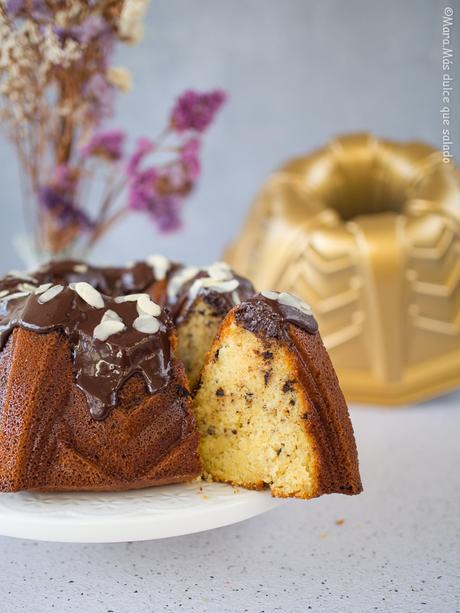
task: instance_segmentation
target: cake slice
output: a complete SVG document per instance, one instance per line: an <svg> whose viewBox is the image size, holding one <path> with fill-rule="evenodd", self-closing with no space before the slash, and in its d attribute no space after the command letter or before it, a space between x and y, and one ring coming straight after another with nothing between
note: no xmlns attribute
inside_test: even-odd
<svg viewBox="0 0 460 613"><path fill-rule="evenodd" d="M235 274L225 262L217 262L205 268L187 267L176 267L168 277L163 299L170 312L177 330L178 344L178 356L184 364L192 391L196 385L208 351L217 332L224 318L231 308L254 294L254 289L250 281Z"/></svg>
<svg viewBox="0 0 460 613"><path fill-rule="evenodd" d="M321 340L316 322L308 306L289 294L272 292L263 292L235 307L226 316L208 355L194 401L194 410L200 435L199 450L206 478L252 489L270 488L273 495L281 497L311 498L327 493L357 494L362 490L354 436L346 405L330 360Z"/></svg>

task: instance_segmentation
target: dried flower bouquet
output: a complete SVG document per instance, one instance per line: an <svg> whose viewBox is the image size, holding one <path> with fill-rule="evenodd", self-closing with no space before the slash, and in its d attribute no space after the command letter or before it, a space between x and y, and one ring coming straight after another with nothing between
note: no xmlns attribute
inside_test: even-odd
<svg viewBox="0 0 460 613"><path fill-rule="evenodd" d="M142 37L142 20L148 6L148 0L0 0L0 121L17 152L25 188L32 198L25 198L30 207L26 213L36 258L82 256L118 221L134 210L147 214L161 233L175 231L180 227L183 202L193 189L199 176L201 135L209 126L225 99L225 94L219 90L206 93L187 91L178 98L172 110L166 127L156 139L141 137L130 151L126 146L127 136L122 129L103 129L104 122L111 117L117 91L127 91L131 84L130 74L123 68L110 66L116 42L136 42ZM88 186L95 182L101 187L98 210L92 213L87 207Z"/></svg>

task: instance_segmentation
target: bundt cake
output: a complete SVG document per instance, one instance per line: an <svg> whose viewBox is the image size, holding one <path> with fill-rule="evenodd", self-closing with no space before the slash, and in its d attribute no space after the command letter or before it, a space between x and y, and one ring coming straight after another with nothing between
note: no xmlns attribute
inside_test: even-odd
<svg viewBox="0 0 460 613"><path fill-rule="evenodd" d="M214 480L228 482L234 485L257 489L269 486L274 496L309 498L332 492L354 494L362 491L352 427L345 402L332 366L319 335L317 324L308 306L287 293L264 292L238 305L228 313L207 357L194 403L194 410L200 435L200 454L205 474Z"/></svg>
<svg viewBox="0 0 460 613"><path fill-rule="evenodd" d="M206 477L252 488L270 487L275 496L310 497L329 492L358 493L360 488L356 451L346 405L308 307L288 294L265 293L255 296L250 282L236 275L222 261L205 268L186 267L158 255L124 268L100 268L77 261L54 262L29 273L10 273L0 281L0 491L35 490L118 490L191 480L202 473L202 461Z"/></svg>

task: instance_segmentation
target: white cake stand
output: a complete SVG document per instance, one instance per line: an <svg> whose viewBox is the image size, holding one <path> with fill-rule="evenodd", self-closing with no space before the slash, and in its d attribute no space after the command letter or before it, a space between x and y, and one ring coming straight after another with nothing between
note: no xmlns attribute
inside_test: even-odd
<svg viewBox="0 0 460 613"><path fill-rule="evenodd" d="M217 483L194 482L126 492L45 494L26 492L10 494L0 494L0 535L39 540L65 542L91 542L96 543L133 541L157 539L194 533L232 524L265 512L280 504L281 500L272 498L268 491L256 492Z"/></svg>

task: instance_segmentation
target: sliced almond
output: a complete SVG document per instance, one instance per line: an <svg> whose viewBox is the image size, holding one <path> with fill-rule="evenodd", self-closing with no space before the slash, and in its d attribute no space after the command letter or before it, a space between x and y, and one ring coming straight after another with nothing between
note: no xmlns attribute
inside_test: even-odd
<svg viewBox="0 0 460 613"><path fill-rule="evenodd" d="M160 323L155 317L148 315L141 315L135 319L133 323L133 327L138 331L147 334L152 334L157 333L160 327Z"/></svg>
<svg viewBox="0 0 460 613"><path fill-rule="evenodd" d="M260 294L266 298L272 300L277 301L279 296L279 293L277 292L267 290L264 290L260 291Z"/></svg>
<svg viewBox="0 0 460 613"><path fill-rule="evenodd" d="M141 294L137 301L137 308L139 315L144 315L159 316L161 312L161 308L158 304L151 300L147 294Z"/></svg>
<svg viewBox="0 0 460 613"><path fill-rule="evenodd" d="M63 291L64 287L63 285L54 285L39 295L38 301L41 305L42 304L46 303L53 299L59 294Z"/></svg>
<svg viewBox="0 0 460 613"><path fill-rule="evenodd" d="M156 254L148 257L145 260L148 265L152 267L156 279L160 281L166 279L166 274L169 269L171 265L170 260L166 257L162 255Z"/></svg>
<svg viewBox="0 0 460 613"><path fill-rule="evenodd" d="M36 294L40 294L51 288L53 284L51 283L44 283L46 284L42 284L36 288L34 293Z"/></svg>
<svg viewBox="0 0 460 613"><path fill-rule="evenodd" d="M95 289L92 285L86 282L79 282L74 284L69 284L69 287L75 291L85 302L94 308L99 309L105 306L103 298L99 291Z"/></svg>
<svg viewBox="0 0 460 613"><path fill-rule="evenodd" d="M312 315L312 310L310 305L295 296L291 294L286 292L279 293L278 302L281 304L295 308L308 315Z"/></svg>
<svg viewBox="0 0 460 613"><path fill-rule="evenodd" d="M122 331L126 329L126 327L119 315L115 311L111 310L107 310L104 314L101 320L100 324L97 325L93 332L94 339L95 338L102 341L106 341L109 337Z"/></svg>

